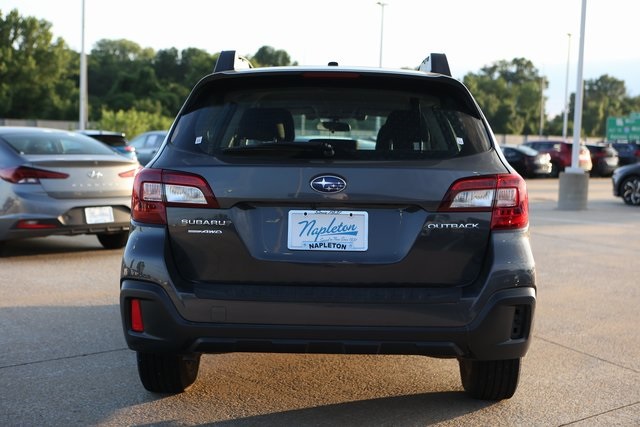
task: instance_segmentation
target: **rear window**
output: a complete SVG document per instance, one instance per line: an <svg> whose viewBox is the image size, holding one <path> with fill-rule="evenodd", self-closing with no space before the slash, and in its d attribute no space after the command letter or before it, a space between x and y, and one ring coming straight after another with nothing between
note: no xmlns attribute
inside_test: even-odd
<svg viewBox="0 0 640 427"><path fill-rule="evenodd" d="M127 145L127 141L125 137L118 135L100 134L95 135L88 135L97 140L112 146L118 147Z"/></svg>
<svg viewBox="0 0 640 427"><path fill-rule="evenodd" d="M640 144L628 143L614 143L613 146L617 151L622 152L631 152L637 149L640 149Z"/></svg>
<svg viewBox="0 0 640 427"><path fill-rule="evenodd" d="M350 83L334 84L323 82L317 86L307 84L285 84L263 87L229 84L226 80L224 86L212 84L204 88L179 119L170 141L184 149L227 159L248 157L265 158L326 159L364 160L449 158L487 151L490 147L488 133L476 111L469 108L468 99L459 100L446 91L432 92L407 89L405 84L399 89L374 87Z"/></svg>
<svg viewBox="0 0 640 427"><path fill-rule="evenodd" d="M46 131L42 132L6 134L1 137L16 151L21 154L28 155L53 155L76 154L114 154L113 151L102 143L87 136L72 133L62 132L53 132Z"/></svg>

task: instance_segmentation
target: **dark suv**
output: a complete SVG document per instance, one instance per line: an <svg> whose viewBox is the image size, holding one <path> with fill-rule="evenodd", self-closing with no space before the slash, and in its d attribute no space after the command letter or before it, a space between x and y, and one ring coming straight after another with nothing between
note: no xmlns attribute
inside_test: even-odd
<svg viewBox="0 0 640 427"><path fill-rule="evenodd" d="M132 200L132 231L123 255L120 304L127 345L136 352L140 378L146 390L177 394L195 381L202 353L259 352L423 355L458 359L463 387L473 397L495 400L511 397L517 388L521 359L529 347L536 299L535 270L529 239L526 183L505 160L480 109L464 85L451 77L444 54L432 54L417 71L341 67L332 62L326 67L286 67L234 70L234 51L222 52L213 73L203 78L188 97L157 156L136 175Z"/></svg>

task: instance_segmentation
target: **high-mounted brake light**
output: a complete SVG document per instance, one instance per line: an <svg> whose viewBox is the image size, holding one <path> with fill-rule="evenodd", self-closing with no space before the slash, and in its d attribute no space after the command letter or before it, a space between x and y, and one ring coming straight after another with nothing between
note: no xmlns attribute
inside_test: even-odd
<svg viewBox="0 0 640 427"><path fill-rule="evenodd" d="M157 224L166 224L166 206L172 206L209 208L218 208L219 206L214 195L206 181L200 176L183 172L144 168L138 172L134 180L134 187L132 195L132 219L139 222Z"/></svg>
<svg viewBox="0 0 640 427"><path fill-rule="evenodd" d="M0 178L11 183L18 184L39 184L41 179L65 179L69 177L69 174L52 171L23 166L8 168L0 168Z"/></svg>
<svg viewBox="0 0 640 427"><path fill-rule="evenodd" d="M528 225L528 198L525 181L517 174L499 174L501 175L485 176L463 179L453 183L440 206L439 211L444 212L464 211L469 212L492 212L491 229L512 229L523 228Z"/></svg>
<svg viewBox="0 0 640 427"><path fill-rule="evenodd" d="M356 72L340 72L326 71L328 72L322 71L312 71L308 72L305 72L301 75L305 78L310 78L333 79L356 79L360 77L360 74Z"/></svg>

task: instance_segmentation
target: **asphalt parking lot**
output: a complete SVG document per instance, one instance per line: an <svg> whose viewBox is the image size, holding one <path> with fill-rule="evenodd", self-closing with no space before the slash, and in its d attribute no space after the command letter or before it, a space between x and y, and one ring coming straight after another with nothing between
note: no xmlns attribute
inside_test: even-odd
<svg viewBox="0 0 640 427"><path fill-rule="evenodd" d="M138 381L134 353L126 348L118 314L118 282L121 250L102 250L95 236L58 237L10 243L0 261L0 426L65 425L137 425L304 426L308 425L425 426L521 426L640 426L640 288L638 284L640 241L640 208L627 206L612 196L608 177L589 180L589 200L585 211L558 210L558 179L529 180L531 238L536 261L539 292L533 343L523 363L520 385L513 399L496 403L470 400L462 393L456 361L406 356L377 356L230 354L204 356L198 381L186 393L175 396L154 395L145 391Z"/></svg>

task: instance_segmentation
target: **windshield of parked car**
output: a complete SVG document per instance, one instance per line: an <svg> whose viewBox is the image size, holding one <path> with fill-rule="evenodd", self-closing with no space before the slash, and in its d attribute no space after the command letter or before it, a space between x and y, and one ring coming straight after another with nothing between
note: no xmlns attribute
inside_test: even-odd
<svg viewBox="0 0 640 427"><path fill-rule="evenodd" d="M179 119L170 141L182 148L219 157L264 157L310 159L346 159L351 160L447 158L487 151L490 147L488 133L481 120L465 103L445 91L432 92L403 87L397 89L349 85L333 86L327 84L312 86L306 84L269 87L256 87L212 86L211 90L203 90Z"/></svg>

